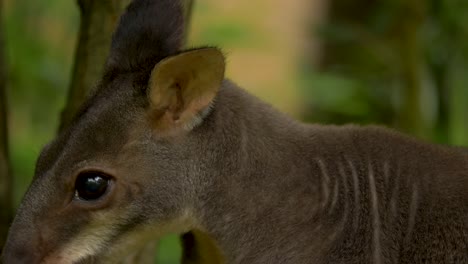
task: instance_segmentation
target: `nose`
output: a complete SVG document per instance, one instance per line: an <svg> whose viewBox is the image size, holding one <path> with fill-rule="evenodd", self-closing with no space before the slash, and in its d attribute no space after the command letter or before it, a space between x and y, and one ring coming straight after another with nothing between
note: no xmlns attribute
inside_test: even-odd
<svg viewBox="0 0 468 264"><path fill-rule="evenodd" d="M29 238L23 238L19 239L8 239L7 243L5 246L3 253L3 264L38 264L41 262L42 256L39 249L33 239Z"/></svg>
<svg viewBox="0 0 468 264"><path fill-rule="evenodd" d="M34 252L21 248L13 249L9 249L7 248L4 253L3 258L3 263L6 264L39 264L40 262L40 256Z"/></svg>

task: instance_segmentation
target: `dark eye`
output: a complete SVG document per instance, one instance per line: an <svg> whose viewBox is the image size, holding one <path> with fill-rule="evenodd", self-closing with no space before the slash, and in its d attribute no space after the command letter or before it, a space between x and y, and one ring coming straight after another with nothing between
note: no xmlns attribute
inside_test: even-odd
<svg viewBox="0 0 468 264"><path fill-rule="evenodd" d="M98 199L105 194L110 182L110 177L102 173L98 172L84 172L79 175L76 180L75 187L75 194L77 198L88 201L94 200Z"/></svg>

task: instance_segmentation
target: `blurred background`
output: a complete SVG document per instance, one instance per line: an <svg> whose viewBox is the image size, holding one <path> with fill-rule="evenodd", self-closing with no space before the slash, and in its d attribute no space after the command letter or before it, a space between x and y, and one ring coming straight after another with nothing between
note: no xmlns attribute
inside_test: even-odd
<svg viewBox="0 0 468 264"><path fill-rule="evenodd" d="M433 142L458 145L468 145L468 0L229 0L194 0L187 41L188 46L215 45L222 47L228 56L227 76L244 88L283 111L299 119L309 122L327 124L357 123L362 124L382 124ZM71 0L3 0L2 10L3 50L3 64L5 68L7 102L0 102L7 111L10 171L13 176L13 206L17 206L33 175L34 164L42 146L54 137L58 130L61 112L64 108L72 76L72 69L79 33L80 13L76 2ZM158 263L176 263L181 254L177 236L169 236L159 244Z"/></svg>

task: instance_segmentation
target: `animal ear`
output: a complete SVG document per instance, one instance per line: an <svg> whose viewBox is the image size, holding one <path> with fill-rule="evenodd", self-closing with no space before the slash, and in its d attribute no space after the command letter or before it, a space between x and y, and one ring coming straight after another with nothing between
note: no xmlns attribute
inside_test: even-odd
<svg viewBox="0 0 468 264"><path fill-rule="evenodd" d="M225 59L221 51L215 48L205 48L188 51L163 60L156 65L152 71L150 76L148 93L150 104L150 121L153 127L161 134L176 134L185 131L189 131L201 122L208 111L221 85L224 78L225 66Z"/></svg>

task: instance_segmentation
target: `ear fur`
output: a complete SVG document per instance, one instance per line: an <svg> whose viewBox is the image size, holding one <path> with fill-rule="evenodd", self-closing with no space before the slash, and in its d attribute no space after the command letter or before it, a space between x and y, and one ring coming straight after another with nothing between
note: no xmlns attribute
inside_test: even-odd
<svg viewBox="0 0 468 264"><path fill-rule="evenodd" d="M179 134L184 131L189 131L199 124L208 112L213 101L221 85L224 78L225 66L225 59L221 51L215 48L204 48L185 52L165 59L158 63L152 70L149 82L148 97L150 104L150 121L153 127L158 133L163 135L172 134Z"/></svg>
<svg viewBox="0 0 468 264"><path fill-rule="evenodd" d="M178 53L183 45L185 23L184 14L184 9L182 3L187 1L173 0L132 0L125 13L121 16L119 24L113 35L110 53L106 65L106 71L110 72L113 71L119 72L150 71L158 61L164 58Z"/></svg>

